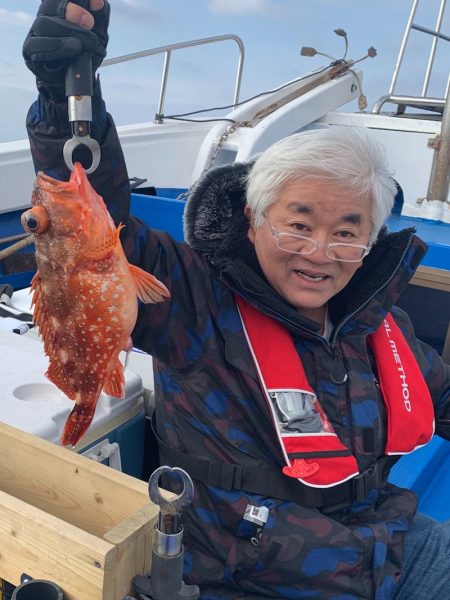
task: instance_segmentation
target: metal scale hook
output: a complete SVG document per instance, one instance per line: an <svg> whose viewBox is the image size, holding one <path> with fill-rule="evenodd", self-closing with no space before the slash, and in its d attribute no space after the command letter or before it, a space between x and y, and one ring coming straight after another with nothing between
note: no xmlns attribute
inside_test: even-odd
<svg viewBox="0 0 450 600"><path fill-rule="evenodd" d="M90 150L92 157L92 164L85 172L91 175L97 168L101 159L100 147L97 141L90 136L90 131L92 120L92 100L93 90L92 59L89 53L83 53L71 61L66 73L65 83L66 95L68 99L68 116L73 136L64 144L63 155L66 166L72 171L74 167L73 160L73 151L82 144Z"/></svg>

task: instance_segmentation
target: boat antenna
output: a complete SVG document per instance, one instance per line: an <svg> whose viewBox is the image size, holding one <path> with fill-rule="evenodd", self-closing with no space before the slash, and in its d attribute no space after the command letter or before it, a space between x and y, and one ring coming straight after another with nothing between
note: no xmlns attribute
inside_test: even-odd
<svg viewBox="0 0 450 600"><path fill-rule="evenodd" d="M314 47L303 46L301 49L301 55L303 56L312 57L316 55L319 55L324 56L335 62L338 60L336 58L326 53L317 51Z"/></svg>
<svg viewBox="0 0 450 600"><path fill-rule="evenodd" d="M341 28L336 28L334 31L334 33L340 37L343 37L345 42L345 49L343 57L344 61L345 60L347 55L348 49L348 41L347 34L345 30Z"/></svg>
<svg viewBox="0 0 450 600"><path fill-rule="evenodd" d="M339 61L336 58L326 53L316 50L314 47L304 46L301 49L301 55L303 56L312 57L316 55L320 55L329 58L334 62ZM347 55L348 49L348 41L347 34L345 30L341 28L335 28L334 33L340 37L344 38L345 44L345 48L343 57L339 60L345 60Z"/></svg>
<svg viewBox="0 0 450 600"><path fill-rule="evenodd" d="M346 63L348 67L348 71L351 71L355 77L360 91L360 95L358 99L358 106L360 111L364 111L367 106L367 100L362 90L362 84L357 72L352 69L354 65L368 58L374 58L377 54L376 50L372 45L367 51L366 55L356 60L347 60L346 58L348 50L348 39L346 31L341 28L335 28L334 33L340 37L344 38L345 44L345 48L343 56L340 60L330 55L323 52L317 51L314 47L304 46L301 48L300 53L302 56L311 57L318 55L324 56L332 60L332 64L330 65L341 63Z"/></svg>

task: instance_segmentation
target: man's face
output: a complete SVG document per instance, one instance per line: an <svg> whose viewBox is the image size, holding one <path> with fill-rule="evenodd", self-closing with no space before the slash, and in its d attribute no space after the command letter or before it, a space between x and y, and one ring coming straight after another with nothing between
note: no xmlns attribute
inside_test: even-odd
<svg viewBox="0 0 450 600"><path fill-rule="evenodd" d="M277 247L270 225L277 231L296 234L309 237L321 243L331 243L336 242L368 245L371 231L371 198L367 195L356 197L342 186L320 180L308 179L306 180L287 182L282 188L278 200L270 206L266 214L266 220L260 228L256 229L250 226L248 236L254 246L261 267L268 281L274 289L302 314L322 324L327 302L346 286L356 271L361 265L363 261L348 263L334 260L326 256L326 248L320 247L313 253L307 256L285 252ZM251 218L248 206L245 213Z"/></svg>

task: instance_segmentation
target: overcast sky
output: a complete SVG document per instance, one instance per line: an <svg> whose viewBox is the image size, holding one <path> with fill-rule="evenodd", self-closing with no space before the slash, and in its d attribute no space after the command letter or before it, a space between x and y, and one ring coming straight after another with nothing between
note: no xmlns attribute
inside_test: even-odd
<svg viewBox="0 0 450 600"><path fill-rule="evenodd" d="M315 46L318 50L340 58L344 50L343 40L332 32L338 27L347 30L349 42L348 58L356 59L365 54L370 46L377 48L378 56L363 63L364 77L363 87L371 108L376 100L387 92L412 0L111 0L112 10L108 58L177 42L231 33L241 36L246 49L241 99L272 88L327 63L324 57L305 58L300 56L300 46ZM39 0L0 0L0 142L26 138L24 122L27 109L35 97L34 77L23 65L21 46L39 5ZM171 72L167 93L166 114L227 104L232 101L238 54L235 43L225 43L177 52L172 55ZM104 68L101 74L104 96L117 124L152 120L157 107L162 61L162 57L151 57L120 66ZM420 92L431 39L415 31L411 36L412 44L397 91L410 94ZM433 28L437 17L439 0L423 0L415 22ZM431 83L431 92L438 96L443 96L442 80ZM440 55L447 52L446 65L450 64L447 48L441 48ZM450 27L445 25L442 32L450 34ZM356 110L356 104L348 109Z"/></svg>

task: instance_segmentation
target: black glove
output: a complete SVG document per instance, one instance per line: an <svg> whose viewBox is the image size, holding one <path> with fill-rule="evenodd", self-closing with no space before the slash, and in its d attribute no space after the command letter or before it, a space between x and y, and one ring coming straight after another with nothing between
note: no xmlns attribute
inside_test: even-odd
<svg viewBox="0 0 450 600"><path fill-rule="evenodd" d="M65 11L69 0L42 0L35 20L23 44L23 55L27 66L36 76L39 91L45 90L54 99L63 100L65 96L64 89L65 74L70 60L84 52L89 52L92 57L92 70L94 74L101 63L106 54L106 48L108 41L108 28L110 12L110 6L108 0L104 1L104 7L100 10L92 12L95 22L92 30L87 30L75 24L65 20ZM88 0L70 0L88 10L89 4Z"/></svg>

